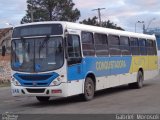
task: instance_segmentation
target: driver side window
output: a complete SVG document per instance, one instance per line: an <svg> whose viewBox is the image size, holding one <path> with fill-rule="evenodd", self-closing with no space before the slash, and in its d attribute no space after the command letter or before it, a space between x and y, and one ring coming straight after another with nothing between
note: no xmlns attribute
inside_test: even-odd
<svg viewBox="0 0 160 120"><path fill-rule="evenodd" d="M67 39L68 53L68 64L70 65L80 63L81 59L81 53L80 44L80 40L78 35L70 35L72 34L68 35Z"/></svg>

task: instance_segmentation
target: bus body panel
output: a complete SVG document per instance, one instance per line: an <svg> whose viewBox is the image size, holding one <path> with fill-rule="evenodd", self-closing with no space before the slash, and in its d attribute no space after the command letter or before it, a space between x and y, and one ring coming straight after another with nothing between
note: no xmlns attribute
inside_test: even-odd
<svg viewBox="0 0 160 120"><path fill-rule="evenodd" d="M131 62L131 58L133 57L129 56L121 57L116 56L114 57L106 57L99 58L101 57L95 57L97 58L91 57L85 58L83 59L81 64L74 65L69 67L68 70L68 79L69 81L81 79L85 79L86 75L89 72L87 71L92 71L92 73L94 73L96 77L108 76L122 74L128 73L130 70Z"/></svg>
<svg viewBox="0 0 160 120"><path fill-rule="evenodd" d="M158 61L157 62L158 58L157 56L126 56L124 57L120 56L118 57L114 56L116 57L112 57L92 58L93 57L84 58L81 64L71 66L68 70L68 80L71 81L79 80L83 80L85 79L87 75L84 73L87 73L89 71L95 75L96 77L96 90L99 90L107 88L125 84L132 83L136 82L137 77L137 73L141 67L144 71L144 79L146 80L150 79L154 77L158 74L158 69L157 65ZM79 75L77 75L78 72L76 71L79 71Z"/></svg>

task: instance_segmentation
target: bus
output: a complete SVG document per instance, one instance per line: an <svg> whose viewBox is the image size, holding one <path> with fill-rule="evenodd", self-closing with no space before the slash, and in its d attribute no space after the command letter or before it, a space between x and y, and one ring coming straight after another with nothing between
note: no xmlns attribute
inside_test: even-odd
<svg viewBox="0 0 160 120"><path fill-rule="evenodd" d="M41 22L25 24L14 27L11 44L12 48L11 57L11 67L12 71L11 80L11 90L13 96L35 96L39 102L47 102L52 97L67 97L77 95L81 95L85 101L92 100L96 91L109 88L127 84L133 88L142 88L144 80L153 79L158 73L158 60L156 39L154 35L148 35L123 31L99 27L80 24L76 23L57 21L51 22Z"/></svg>

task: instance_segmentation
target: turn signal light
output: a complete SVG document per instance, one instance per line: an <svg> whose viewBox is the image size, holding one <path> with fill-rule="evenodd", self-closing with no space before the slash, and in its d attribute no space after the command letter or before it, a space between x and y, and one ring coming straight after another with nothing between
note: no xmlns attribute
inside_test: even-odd
<svg viewBox="0 0 160 120"><path fill-rule="evenodd" d="M58 93L62 93L62 90L52 90L52 94Z"/></svg>

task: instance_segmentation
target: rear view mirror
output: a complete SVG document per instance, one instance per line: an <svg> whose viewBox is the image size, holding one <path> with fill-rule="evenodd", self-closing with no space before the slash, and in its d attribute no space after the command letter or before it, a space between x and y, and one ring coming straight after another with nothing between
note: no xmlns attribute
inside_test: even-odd
<svg viewBox="0 0 160 120"><path fill-rule="evenodd" d="M6 52L6 47L4 46L2 46L2 56L5 56Z"/></svg>

